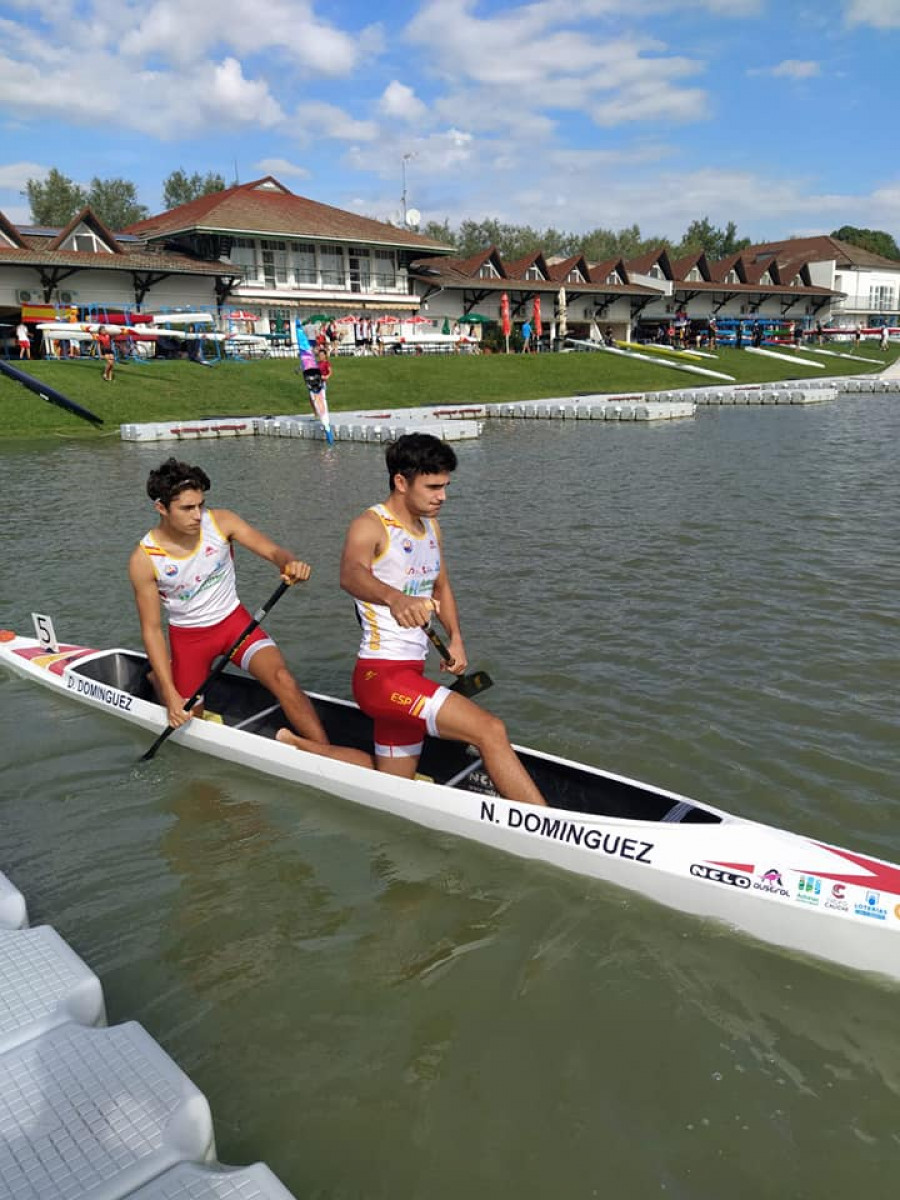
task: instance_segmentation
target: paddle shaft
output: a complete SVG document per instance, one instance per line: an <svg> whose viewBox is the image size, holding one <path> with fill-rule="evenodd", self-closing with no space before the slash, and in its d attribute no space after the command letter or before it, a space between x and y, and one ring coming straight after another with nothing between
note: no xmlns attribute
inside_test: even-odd
<svg viewBox="0 0 900 1200"><path fill-rule="evenodd" d="M471 697L493 686L493 681L486 671L477 671L458 676L449 689L459 692L462 696ZM443 660L448 666L453 664L454 660L447 647L430 623L424 627L426 635L437 650Z"/></svg>
<svg viewBox="0 0 900 1200"><path fill-rule="evenodd" d="M224 655L220 657L208 676L184 705L184 711L189 712L203 695L209 686L221 675L234 653L248 635L253 632L291 584L282 581L270 597L254 615L251 621ZM176 729L168 724L147 752L142 755L140 761L147 761L153 758L162 745Z"/></svg>

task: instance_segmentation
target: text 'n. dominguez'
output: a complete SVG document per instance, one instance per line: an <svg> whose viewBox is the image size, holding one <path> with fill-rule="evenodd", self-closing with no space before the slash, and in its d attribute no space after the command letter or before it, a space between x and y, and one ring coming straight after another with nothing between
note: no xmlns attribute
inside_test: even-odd
<svg viewBox="0 0 900 1200"><path fill-rule="evenodd" d="M612 856L649 864L653 861L649 855L654 847L653 843L604 831L582 823L551 815L510 806L507 811L507 824L509 828L522 829L530 833ZM499 823L494 802L481 801L480 820L492 823Z"/></svg>

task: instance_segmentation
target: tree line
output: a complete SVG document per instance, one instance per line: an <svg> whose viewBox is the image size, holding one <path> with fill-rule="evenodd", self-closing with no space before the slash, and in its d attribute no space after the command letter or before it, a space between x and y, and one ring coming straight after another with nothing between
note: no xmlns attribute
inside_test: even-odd
<svg viewBox="0 0 900 1200"><path fill-rule="evenodd" d="M712 262L750 246L750 238L739 237L734 220L719 228L706 216L691 221L678 241L662 236L644 236L637 223L617 230L599 227L585 233L565 232L552 226L542 229L487 218L481 221L464 220L454 228L448 220L427 222L419 232L454 249L463 258L494 244L504 259L513 262L540 247L547 256L569 257L581 253L591 263L618 257L632 259L651 249L665 247L674 259L703 250ZM34 225L63 227L87 204L113 232L149 217L149 210L138 201L135 183L124 178L93 178L86 189L53 167L44 179L27 179L26 190ZM189 173L180 167L169 174L163 182L163 207L167 210L227 187L224 177L217 172ZM891 233L844 225L829 235L899 262L900 248Z"/></svg>
<svg viewBox="0 0 900 1200"><path fill-rule="evenodd" d="M136 185L131 181L121 178L93 178L87 188L81 186L53 167L44 179L29 178L25 185L33 223L40 226L63 227L87 204L106 226L114 232L149 217L150 210L138 201ZM163 204L166 211L204 195L225 189L226 183L222 175L214 172L189 174L181 168L171 172L163 182Z"/></svg>

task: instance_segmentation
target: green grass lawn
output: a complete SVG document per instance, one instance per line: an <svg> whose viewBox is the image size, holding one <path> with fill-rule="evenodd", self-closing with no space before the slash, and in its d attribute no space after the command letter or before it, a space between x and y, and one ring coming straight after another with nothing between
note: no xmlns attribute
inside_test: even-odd
<svg viewBox="0 0 900 1200"><path fill-rule="evenodd" d="M208 370L184 361L117 366L114 384L101 383L101 365L94 359L59 363L42 361L21 364L25 370L104 419L104 426L98 429L45 402L26 389L0 375L0 437L117 436L119 424L236 415L286 414L309 411L306 389L296 370L296 360L263 360L244 363L224 362ZM381 410L413 406L508 402L596 393L635 392L715 386L719 381L600 353L569 353L560 355L408 356L336 359L328 391L330 411ZM824 371L728 349L719 350L717 360L703 360L696 365L733 375L738 384L875 372L900 356L900 346L884 352L867 343L859 352L878 364L822 356Z"/></svg>

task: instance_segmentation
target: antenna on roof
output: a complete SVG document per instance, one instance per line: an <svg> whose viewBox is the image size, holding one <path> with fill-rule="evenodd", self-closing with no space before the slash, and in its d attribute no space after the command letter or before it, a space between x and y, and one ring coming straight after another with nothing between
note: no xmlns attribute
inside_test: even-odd
<svg viewBox="0 0 900 1200"><path fill-rule="evenodd" d="M237 160L235 157L234 162L234 184L239 186L239 177Z"/></svg>

